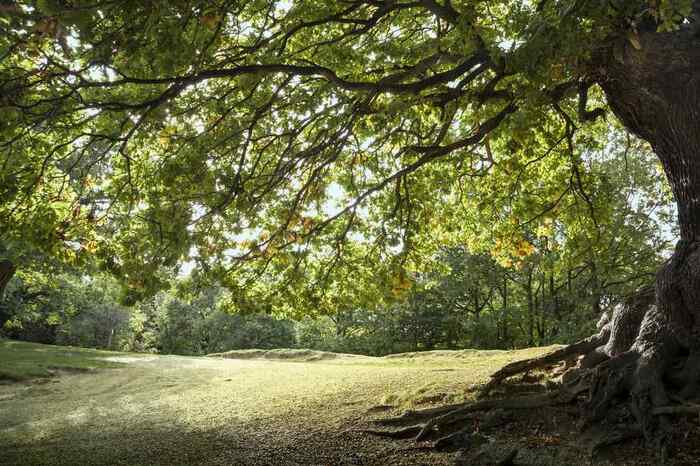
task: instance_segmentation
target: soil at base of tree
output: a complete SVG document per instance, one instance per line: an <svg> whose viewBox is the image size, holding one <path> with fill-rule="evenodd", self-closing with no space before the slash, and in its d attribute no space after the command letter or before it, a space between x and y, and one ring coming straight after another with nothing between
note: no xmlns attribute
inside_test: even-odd
<svg viewBox="0 0 700 466"><path fill-rule="evenodd" d="M581 426L583 403L576 402L569 405L544 407L530 410L519 410L508 413L508 422L489 428L482 428L477 420L462 424L458 428L484 435L488 442L486 450L496 451L496 457L504 458L510 450L518 450L513 462L504 464L540 466L547 465L658 465L654 450L646 447L643 438L638 435L592 452L591 446L624 430L633 421L630 414L623 408L613 410L607 418L599 424L586 428ZM671 426L672 432L670 455L665 465L700 465L700 417L696 413L674 418ZM492 394L494 398L545 392L546 388L538 383L525 383L516 382L504 384L501 390ZM386 442L408 451L433 448L434 442L417 442L412 437L407 439L386 439ZM498 464L487 461L479 462L474 458L481 448L477 446L469 449L451 448L451 454L467 459L463 464L477 465ZM395 464L426 464L407 457L405 463L401 462Z"/></svg>

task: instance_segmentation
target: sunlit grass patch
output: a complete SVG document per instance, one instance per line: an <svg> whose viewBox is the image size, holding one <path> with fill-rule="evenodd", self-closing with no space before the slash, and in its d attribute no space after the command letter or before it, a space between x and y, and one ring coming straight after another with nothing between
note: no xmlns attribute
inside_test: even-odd
<svg viewBox="0 0 700 466"><path fill-rule="evenodd" d="M34 382L0 385L0 443L10 447L0 451L0 464L19 464L31 457L29 464L168 464L279 464L281 452L312 456L295 460L300 464L338 464L332 461L322 463L316 433L328 442L360 421L407 409L457 402L474 397L475 388L486 382L490 374L509 361L543 353L550 348L518 351L482 352L437 352L385 358L340 356L304 362L298 359L316 356L303 351L285 349L274 352L288 357L275 358L253 351L247 352L248 359L139 355L2 341L0 347L0 368L25 376L50 373L50 367L92 368L121 367L117 370L101 370L56 377L46 384ZM382 451L365 438L354 447L368 457ZM451 464L450 457L431 457L418 464Z"/></svg>
<svg viewBox="0 0 700 466"><path fill-rule="evenodd" d="M307 362L343 359L361 360L370 358L370 357L358 355L337 353L307 349L287 348L281 348L279 349L255 349L235 350L219 353L213 353L206 356L211 357L215 357L229 359L263 359L280 360L298 362Z"/></svg>
<svg viewBox="0 0 700 466"><path fill-rule="evenodd" d="M19 381L52 376L61 371L68 372L84 372L104 368L122 367L118 362L103 359L110 356L122 355L122 353L74 347L64 347L0 339L0 380L11 381Z"/></svg>

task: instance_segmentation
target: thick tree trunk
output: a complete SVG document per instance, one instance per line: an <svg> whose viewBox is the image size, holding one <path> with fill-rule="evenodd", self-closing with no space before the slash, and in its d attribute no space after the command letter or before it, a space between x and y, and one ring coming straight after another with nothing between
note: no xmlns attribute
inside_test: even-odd
<svg viewBox="0 0 700 466"><path fill-rule="evenodd" d="M682 240L692 242L700 237L700 41L695 32L687 30L672 33L647 33L640 37L640 50L625 42L624 51L611 52L598 80L606 94L612 109L625 126L650 143L662 163L678 205L678 216Z"/></svg>
<svg viewBox="0 0 700 466"><path fill-rule="evenodd" d="M13 276L16 269L13 263L8 260L0 260L0 330L3 328L9 316L4 305L4 296L7 285Z"/></svg>
<svg viewBox="0 0 700 466"><path fill-rule="evenodd" d="M633 404L647 436L655 429L646 413L669 402L669 390L679 389L681 396L696 396L700 371L700 243L700 40L695 32L688 29L669 33L648 32L640 35L638 48L628 41L621 42L608 51L598 71L598 81L605 93L612 110L627 128L649 142L662 163L677 204L681 238L671 258L657 273L654 305L627 313L617 313L611 325L618 325L619 337L614 339L616 331L602 351L611 358L605 392L599 397L601 411L610 402L614 394L626 389L632 394ZM677 387L670 387L664 380L676 380ZM682 367L681 375L673 374L676 367ZM623 370L632 375L617 377ZM635 371L626 370L631 365Z"/></svg>
<svg viewBox="0 0 700 466"><path fill-rule="evenodd" d="M14 275L16 269L14 265L11 261L5 259L0 261L0 303L4 297L4 292L6 287L10 280Z"/></svg>
<svg viewBox="0 0 700 466"><path fill-rule="evenodd" d="M526 284L527 302L527 330L528 346L534 346L534 299L532 279L532 270L528 269L528 275Z"/></svg>
<svg viewBox="0 0 700 466"><path fill-rule="evenodd" d="M510 341L509 331L508 312L508 280L506 276L504 276L503 280L502 299L502 303L500 321L500 326L502 327L502 331L498 333L500 333L500 341L502 342L501 346L504 348L509 348L513 346L512 341Z"/></svg>
<svg viewBox="0 0 700 466"><path fill-rule="evenodd" d="M642 329L638 338L656 339L658 344L667 340L686 349L695 348L699 333L696 328L700 322L696 303L700 302L700 255L697 248L700 237L700 41L694 32L683 30L672 33L647 33L640 37L640 49L626 43L623 54L611 52L599 81L614 112L629 129L649 142L662 163L677 204L681 239L671 259L659 272L657 278L657 309L647 319L647 327L660 328L654 332ZM659 325L650 325L654 319Z"/></svg>
<svg viewBox="0 0 700 466"><path fill-rule="evenodd" d="M591 305L592 315L596 318L601 315L601 296L600 283L599 276L596 263L594 257L591 257L589 262L591 271L591 283L590 287L591 293Z"/></svg>

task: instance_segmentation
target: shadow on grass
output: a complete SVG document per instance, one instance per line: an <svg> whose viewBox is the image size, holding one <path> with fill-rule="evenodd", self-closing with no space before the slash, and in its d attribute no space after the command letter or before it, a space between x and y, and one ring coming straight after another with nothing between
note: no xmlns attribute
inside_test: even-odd
<svg viewBox="0 0 700 466"><path fill-rule="evenodd" d="M231 425L225 429L211 430L197 430L174 421L171 426L156 426L146 423L133 425L127 430L93 431L80 429L62 432L58 435L26 443L3 446L0 450L0 464L7 466L52 465L62 466L145 465L354 465L381 464L451 464L451 455L415 451L415 445L409 441L399 444L369 437L365 434L346 430L327 432L314 428L301 429L297 426L271 425L276 422L272 419L262 424Z"/></svg>

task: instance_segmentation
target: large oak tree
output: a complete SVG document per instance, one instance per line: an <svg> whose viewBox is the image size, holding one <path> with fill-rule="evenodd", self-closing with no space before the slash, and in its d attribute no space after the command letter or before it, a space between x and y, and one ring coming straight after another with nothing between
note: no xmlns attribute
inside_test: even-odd
<svg viewBox="0 0 700 466"><path fill-rule="evenodd" d="M696 303L700 302L700 169L698 165L700 89L699 3L688 0L508 0L178 1L40 0L0 3L0 152L0 213L3 241L29 241L50 250L68 241L64 254L93 253L134 285L142 287L160 266L171 266L193 251L202 268L225 278L248 299L279 299L254 292L262 270L273 268L285 283L306 279L321 285L335 265L345 265L345 283L363 288L355 280L364 271L403 267L420 235L441 227L433 212L454 194L455 183L486 176L496 166L507 167L517 181L517 167L551 157L568 173L569 193L593 209L581 150L601 139L600 119L616 117L623 126L650 144L663 166L677 204L681 238L670 261L658 273L655 288L641 291L601 324L600 333L548 358L504 369L493 381L574 353L587 355L557 395L560 401L589 390L592 418L600 418L620 395L626 395L648 439L660 439L671 398L695 397L700 379L700 324ZM456 408L423 426L420 436L476 407ZM545 205L554 208L563 195L553 192ZM369 265L355 258L367 255L377 262ZM290 302L310 297L287 295Z"/></svg>

